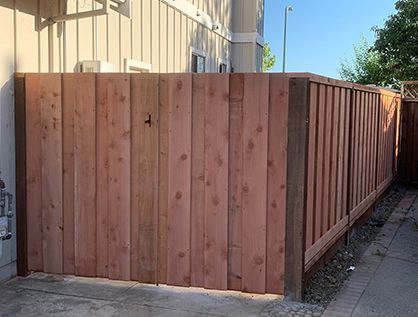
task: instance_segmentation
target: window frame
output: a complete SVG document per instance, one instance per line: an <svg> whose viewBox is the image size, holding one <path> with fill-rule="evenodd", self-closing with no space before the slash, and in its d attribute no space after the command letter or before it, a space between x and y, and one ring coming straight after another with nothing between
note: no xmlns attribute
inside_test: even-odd
<svg viewBox="0 0 418 317"><path fill-rule="evenodd" d="M189 66L190 72L196 73L206 73L207 71L207 56L206 52L195 48L191 47L190 59L190 63ZM204 62L203 64L204 68L203 72L198 72L198 69L196 69L196 72L193 71L193 56L196 56L198 60L198 57L203 58Z"/></svg>

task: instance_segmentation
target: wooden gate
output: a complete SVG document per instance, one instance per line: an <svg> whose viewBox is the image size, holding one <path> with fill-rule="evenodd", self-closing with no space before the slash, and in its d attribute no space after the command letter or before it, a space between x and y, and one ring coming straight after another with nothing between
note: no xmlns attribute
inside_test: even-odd
<svg viewBox="0 0 418 317"><path fill-rule="evenodd" d="M103 277L151 283L284 294L284 239L285 234L288 79L285 75L270 74L24 74L24 98L19 98L17 125L23 125L26 132L20 142L25 148L27 231L27 270Z"/></svg>

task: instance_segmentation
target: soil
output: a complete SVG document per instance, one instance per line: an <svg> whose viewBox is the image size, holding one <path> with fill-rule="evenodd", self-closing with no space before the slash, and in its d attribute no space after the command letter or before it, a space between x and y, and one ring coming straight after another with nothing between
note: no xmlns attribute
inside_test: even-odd
<svg viewBox="0 0 418 317"><path fill-rule="evenodd" d="M349 244L340 248L330 262L312 276L305 289L304 300L306 303L318 305L326 307L328 303L332 301L338 291L351 273L347 269L351 266L356 266L367 247L375 238L382 227L406 192L405 188L398 186L393 186L387 195L381 201L377 203L374 211L366 224L361 227L354 235L350 237Z"/></svg>

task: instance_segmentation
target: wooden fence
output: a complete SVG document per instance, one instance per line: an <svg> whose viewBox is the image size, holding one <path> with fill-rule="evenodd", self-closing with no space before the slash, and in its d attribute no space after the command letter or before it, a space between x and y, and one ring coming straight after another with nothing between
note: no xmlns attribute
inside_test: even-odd
<svg viewBox="0 0 418 317"><path fill-rule="evenodd" d="M401 140L401 144L399 173L402 181L413 183L418 183L418 99L404 99L402 107L402 117Z"/></svg>
<svg viewBox="0 0 418 317"><path fill-rule="evenodd" d="M296 299L302 296L304 273L324 254L375 201L390 184L396 172L399 96L395 93L307 74L26 74L17 76L16 94L17 144L27 150L17 160L19 198L23 202L18 209L20 267L29 270L184 286L262 293L288 294Z"/></svg>
<svg viewBox="0 0 418 317"><path fill-rule="evenodd" d="M330 81L313 75L309 82L309 136L307 162L307 182L306 207L305 270L309 270L329 248L373 205L376 200L388 187L394 179L397 153L395 148L397 137L400 100L400 95L389 91L337 81Z"/></svg>

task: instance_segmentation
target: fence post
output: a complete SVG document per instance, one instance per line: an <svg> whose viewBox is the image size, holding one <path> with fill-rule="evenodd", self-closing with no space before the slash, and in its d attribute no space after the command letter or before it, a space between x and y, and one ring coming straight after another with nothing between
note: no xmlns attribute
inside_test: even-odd
<svg viewBox="0 0 418 317"><path fill-rule="evenodd" d="M305 233L307 174L307 165L308 157L307 148L309 137L309 78L294 78L289 80L289 102L288 125L287 175L287 190L286 197L287 201L286 214L286 240L285 244L286 248L285 269L285 294L287 299L300 301L303 297L305 248Z"/></svg>
<svg viewBox="0 0 418 317"><path fill-rule="evenodd" d="M16 204L16 229L17 253L17 274L20 276L27 276L27 239L26 196L26 120L25 91L25 78L24 74L15 74L14 83L15 109L15 146L16 164L15 168L16 176L16 196L15 200Z"/></svg>

